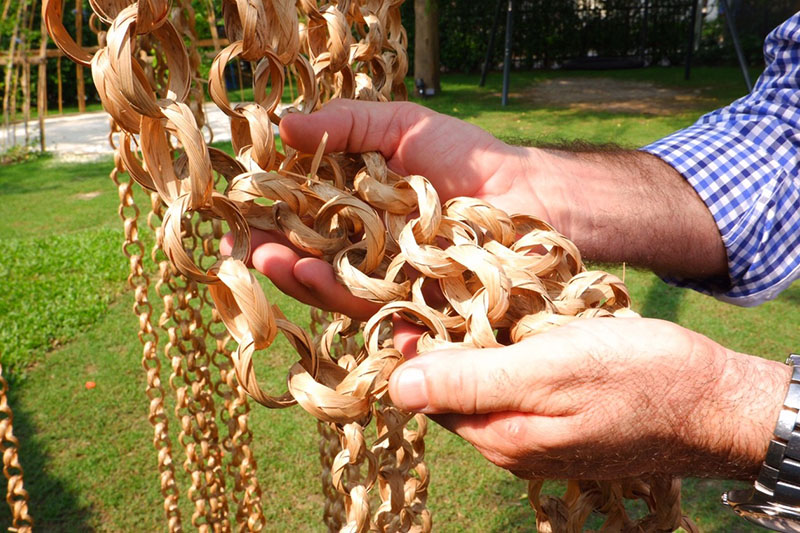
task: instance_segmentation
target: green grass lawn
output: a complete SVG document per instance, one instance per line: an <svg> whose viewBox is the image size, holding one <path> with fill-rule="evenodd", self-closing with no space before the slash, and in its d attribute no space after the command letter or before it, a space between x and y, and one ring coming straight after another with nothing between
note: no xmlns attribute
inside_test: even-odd
<svg viewBox="0 0 800 533"><path fill-rule="evenodd" d="M0 169L0 270L4 282L0 300L0 357L12 382L11 400L32 513L42 531L162 531L164 526L151 427L148 422L137 320L131 311L133 297L125 288L128 264L121 252L122 233L117 212L118 193L108 178L111 160L88 164L67 164L46 157ZM529 142L581 139L638 146L691 123L704 109L693 108L668 116L540 107L516 97L508 108L499 107L500 75L493 75L485 89L478 89L476 76L452 75L444 77L444 94L424 104L482 126L501 138ZM438 531L534 531L533 516L524 497L525 483L484 461L468 444L432 425L426 448L432 475L429 503ZM779 360L796 348L797 324L800 320L800 286L791 287L778 300L754 309L735 308L695 293L670 287L651 274L627 268L626 277L636 308L642 315L670 320L705 334L730 348ZM277 411L254 407L251 423L269 531L321 531L321 498L315 422L301 408ZM683 506L705 533L752 530L721 507L718 495L734 483L709 480L686 480ZM654 69L596 73L514 73L512 90L515 94L534 84L562 77L600 77L652 81L665 87L684 87L681 69ZM720 105L742 94L742 83L734 69L696 69L688 88L706 96L706 105ZM284 341L258 356L265 388L280 389L292 356ZM307 309L285 297L264 281L268 297L300 324L307 323ZM185 496L182 500L184 524L188 525L192 505ZM181 463L175 430L178 424L171 419L176 462ZM0 505L0 524L10 525L8 510ZM188 486L185 474L178 475L183 494ZM145 196L137 192L138 205L147 205ZM96 389L86 390L85 381L97 382Z"/></svg>

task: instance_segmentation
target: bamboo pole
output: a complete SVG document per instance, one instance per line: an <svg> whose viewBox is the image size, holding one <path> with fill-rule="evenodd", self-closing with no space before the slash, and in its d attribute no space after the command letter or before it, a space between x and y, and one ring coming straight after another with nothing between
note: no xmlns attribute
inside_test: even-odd
<svg viewBox="0 0 800 533"><path fill-rule="evenodd" d="M22 71L23 77L22 81L23 99L23 114L25 138L25 145L28 146L30 142L30 136L29 125L31 109L31 70L28 52L30 47L30 39L34 17L34 9L29 9L27 14L26 29L23 45L20 50L23 60Z"/></svg>
<svg viewBox="0 0 800 533"><path fill-rule="evenodd" d="M3 7L2 14L2 20L5 20L10 6L10 0L5 0Z"/></svg>
<svg viewBox="0 0 800 533"><path fill-rule="evenodd" d="M86 112L85 89L83 67L82 65L76 65L78 108L80 113ZM76 28L76 42L82 46L83 13L82 8L82 0L76 0L76 16L75 20Z"/></svg>
<svg viewBox="0 0 800 533"><path fill-rule="evenodd" d="M8 129L10 127L11 119L9 106L12 89L12 75L15 71L13 61L16 51L22 10L23 6L26 2L23 0L18 4L9 50L10 61L5 73L5 79L3 101L3 113L4 127ZM10 128L6 137L6 143L13 136Z"/></svg>
<svg viewBox="0 0 800 533"><path fill-rule="evenodd" d="M48 40L48 35L46 29L45 19L42 15L40 23L40 29L41 37L39 49L39 59L37 79L37 108L39 128L39 139L40 149L43 153L46 147L45 130L45 117L47 113L47 64L46 55Z"/></svg>
<svg viewBox="0 0 800 533"><path fill-rule="evenodd" d="M244 102L244 97L243 78L241 64L241 59L237 59L236 63L237 69L239 88L240 97L240 101Z"/></svg>
<svg viewBox="0 0 800 533"><path fill-rule="evenodd" d="M209 0L206 2L207 18L212 38L212 41L215 53L219 52L221 47L220 42L219 36L217 28L216 19L215 9L213 0Z"/></svg>
<svg viewBox="0 0 800 533"><path fill-rule="evenodd" d="M63 115L63 94L62 73L61 56L58 56L57 61L57 83L58 101L58 105L59 115Z"/></svg>
<svg viewBox="0 0 800 533"><path fill-rule="evenodd" d="M17 38L23 45L17 47L16 53L19 57L13 72L10 91L9 114L9 125L11 136L11 146L17 143L15 124L17 119L17 100L19 92L20 81L24 76L24 64L22 56L25 51L24 43L26 42L22 35L21 31L18 31ZM23 11L20 16L20 30L24 30L27 26L27 20L23 17L27 16L27 12L23 7Z"/></svg>
<svg viewBox="0 0 800 533"><path fill-rule="evenodd" d="M30 88L31 82L31 73L30 64L27 60L27 56L25 56L26 59L22 67L22 84L23 100L22 104L23 110L24 132L25 136L25 145L27 146L30 141L30 133L29 128L31 101L31 92Z"/></svg>

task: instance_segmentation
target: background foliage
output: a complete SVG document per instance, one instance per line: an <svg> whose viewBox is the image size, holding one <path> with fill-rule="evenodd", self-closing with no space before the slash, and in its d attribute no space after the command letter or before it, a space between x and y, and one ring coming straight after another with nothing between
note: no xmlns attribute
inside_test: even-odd
<svg viewBox="0 0 800 533"><path fill-rule="evenodd" d="M518 11L514 21L513 68L523 70L585 66L586 62L574 63L579 58L631 58L644 63L681 64L686 54L692 0L517 0L515 4ZM427 0L440 3L441 64L444 71L477 72L483 64L497 6L496 1L446 0ZM762 65L762 41L769 31L800 8L799 0L730 0L746 57L750 65ZM9 0L8 16L0 21L0 51L9 50L18 7L22 4L23 19L17 45L27 42L30 49L37 50L40 37L40 14L37 0ZM736 59L724 22L724 16L704 24L696 64L733 65ZM68 108L77 106L76 65L64 57L61 62L63 105ZM213 6L218 23L222 20L220 3L194 1L195 22L199 39L210 39L208 9ZM48 63L48 108L52 111L58 108L57 77L57 58L49 58ZM502 64L505 17L505 0L501 0L503 4L491 66L498 69ZM96 44L96 37L90 26L91 11L88 2L83 1L82 45ZM413 44L414 28L413 1L407 0L403 6L403 19L409 33L409 42ZM65 6L64 24L74 37L76 13L73 2L69 0ZM87 104L98 103L89 68L84 70ZM32 68L32 106L35 111L37 68ZM206 73L212 59L211 54L204 54L201 72ZM0 66L0 94L4 93L4 66ZM18 113L22 105L22 87L17 88ZM413 45L408 49L413 61ZM611 66L627 65L618 61ZM222 36L225 30L218 24ZM607 62L596 66L610 66Z"/></svg>
<svg viewBox="0 0 800 533"><path fill-rule="evenodd" d="M692 0L517 0L513 39L514 69L555 68L569 66L569 60L587 57L612 58L627 57L642 58L646 64L659 63L680 64L684 61L688 39ZM477 72L483 64L497 5L496 1L475 2L467 0L427 0L439 2L441 61L445 71ZM762 42L767 33L800 8L798 0L729 0L749 65L762 65ZM725 26L723 17L704 23L696 64L735 65L736 57ZM505 15L503 10L495 43L492 66L497 69L502 63ZM405 24L409 32L409 42L413 42L413 1L403 5ZM501 0L505 10L506 0Z"/></svg>

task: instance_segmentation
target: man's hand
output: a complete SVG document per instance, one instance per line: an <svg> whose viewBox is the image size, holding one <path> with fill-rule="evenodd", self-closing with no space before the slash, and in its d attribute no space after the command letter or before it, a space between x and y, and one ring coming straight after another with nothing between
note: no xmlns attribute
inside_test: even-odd
<svg viewBox="0 0 800 533"><path fill-rule="evenodd" d="M356 153L378 151L384 156L390 169L403 176L414 174L425 176L436 189L442 203L454 197L465 196L479 198L510 213L528 213L556 222L531 186L533 182L525 178L533 156L528 150L503 143L485 131L468 123L409 102L383 103L334 100L325 105L321 110L310 115L290 114L284 117L280 125L281 139L287 144L306 153L315 153L325 131L329 134L326 151Z"/></svg>
<svg viewBox="0 0 800 533"><path fill-rule="evenodd" d="M524 149L507 145L476 126L411 103L378 103L334 100L312 115L288 114L280 124L281 139L287 144L306 153L315 153L325 132L329 134L326 151L356 153L378 151L384 156L390 169L402 175L417 174L425 176L435 187L442 202L457 196L467 196L480 198L508 212L534 214L552 222L553 218L532 187L534 182L525 177L534 154ZM278 288L294 298L312 306L343 313L366 321L380 306L355 297L337 283L330 265L295 248L282 235L253 229L252 266L269 277ZM231 243L227 235L221 246L222 254L229 253Z"/></svg>
<svg viewBox="0 0 800 533"><path fill-rule="evenodd" d="M784 365L730 351L698 334L661 320L611 318L579 320L502 349L439 351L414 357L415 338L409 326L401 326L398 345L411 358L392 374L389 392L397 407L429 414L434 420L468 440L489 460L524 477L565 478L620 478L647 473L754 479L765 454L789 380L790 369Z"/></svg>

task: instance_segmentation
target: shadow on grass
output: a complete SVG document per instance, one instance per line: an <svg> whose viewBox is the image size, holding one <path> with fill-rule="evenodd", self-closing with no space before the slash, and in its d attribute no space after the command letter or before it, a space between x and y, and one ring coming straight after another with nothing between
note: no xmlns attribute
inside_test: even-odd
<svg viewBox="0 0 800 533"><path fill-rule="evenodd" d="M666 320L672 322L677 322L681 303L686 290L670 286L665 283L658 278L654 278L646 293L640 312L642 316L650 318L656 318Z"/></svg>
<svg viewBox="0 0 800 533"><path fill-rule="evenodd" d="M45 451L41 438L42 433L36 426L29 412L19 405L18 398L24 394L25 382L16 381L9 384L8 400L14 415L13 426L15 435L19 441L19 460L24 471L23 478L24 487L29 495L29 513L34 521L34 531L62 532L73 531L89 531L93 529L88 522L92 510L80 504L76 490L65 485L63 480L51 475L50 470L51 459ZM8 505L0 505L0 523L11 528L12 518Z"/></svg>
<svg viewBox="0 0 800 533"><path fill-rule="evenodd" d="M787 289L781 293L781 298L789 301L795 304L800 304L800 282L795 283Z"/></svg>

